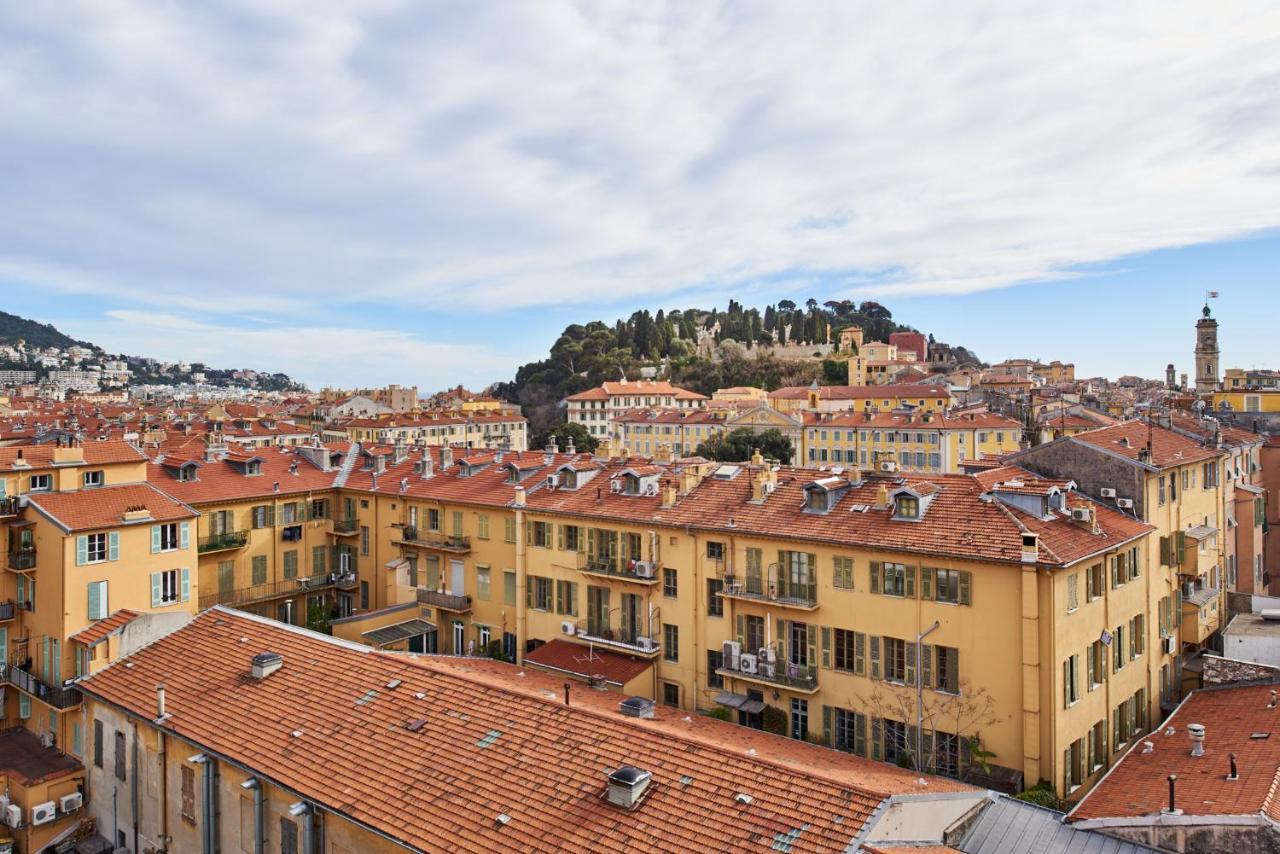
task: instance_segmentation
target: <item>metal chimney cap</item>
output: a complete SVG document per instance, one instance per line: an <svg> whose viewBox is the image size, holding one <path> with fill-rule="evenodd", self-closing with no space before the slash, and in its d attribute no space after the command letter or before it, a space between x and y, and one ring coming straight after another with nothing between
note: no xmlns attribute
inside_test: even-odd
<svg viewBox="0 0 1280 854"><path fill-rule="evenodd" d="M631 765L623 765L608 775L608 779L614 783L627 786L635 786L647 782L652 776L651 772L643 770Z"/></svg>

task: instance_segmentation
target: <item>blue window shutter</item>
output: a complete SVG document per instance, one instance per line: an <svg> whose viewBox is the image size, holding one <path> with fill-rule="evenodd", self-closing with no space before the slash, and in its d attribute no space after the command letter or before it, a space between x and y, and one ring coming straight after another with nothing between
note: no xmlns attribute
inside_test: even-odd
<svg viewBox="0 0 1280 854"><path fill-rule="evenodd" d="M151 607L159 607L161 603L162 593L162 574L154 571L151 575Z"/></svg>
<svg viewBox="0 0 1280 854"><path fill-rule="evenodd" d="M151 528L151 550L152 554L160 552L161 548L161 526L157 525L153 525Z"/></svg>
<svg viewBox="0 0 1280 854"><path fill-rule="evenodd" d="M23 693L19 692L19 717L22 719L29 719L31 715L31 702L30 697Z"/></svg>
<svg viewBox="0 0 1280 854"><path fill-rule="evenodd" d="M184 550L188 549L190 544L190 523L186 521L180 522L180 548Z"/></svg>
<svg viewBox="0 0 1280 854"><path fill-rule="evenodd" d="M76 565L84 565L87 561L87 535L80 535L76 537Z"/></svg>
<svg viewBox="0 0 1280 854"><path fill-rule="evenodd" d="M93 620L100 619L99 615L100 607L100 591L98 582L91 582L87 585L88 597L88 603L87 607L88 611L88 619Z"/></svg>
<svg viewBox="0 0 1280 854"><path fill-rule="evenodd" d="M17 599L19 603L25 603L26 599L25 590L26 592L26 577L21 574L17 574Z"/></svg>
<svg viewBox="0 0 1280 854"><path fill-rule="evenodd" d="M118 532L110 532L108 536L109 545L108 550L108 560L115 561L119 559L119 536Z"/></svg>
<svg viewBox="0 0 1280 854"><path fill-rule="evenodd" d="M189 568L181 568L181 602L188 602L190 597L190 593Z"/></svg>

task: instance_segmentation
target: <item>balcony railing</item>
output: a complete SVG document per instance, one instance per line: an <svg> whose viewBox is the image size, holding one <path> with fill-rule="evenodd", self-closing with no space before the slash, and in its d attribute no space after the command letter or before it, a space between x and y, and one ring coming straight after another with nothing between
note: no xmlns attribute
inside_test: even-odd
<svg viewBox="0 0 1280 854"><path fill-rule="evenodd" d="M334 577L334 585L337 589L344 590L355 590L358 586L358 575L354 572L337 573Z"/></svg>
<svg viewBox="0 0 1280 854"><path fill-rule="evenodd" d="M321 574L277 581L248 587L220 591L200 596L200 610L220 604L233 607L306 593L316 592L334 586L339 576L328 574Z"/></svg>
<svg viewBox="0 0 1280 854"><path fill-rule="evenodd" d="M359 520L354 517L349 519L337 519L331 520L331 530L335 535L344 536L355 535L359 530Z"/></svg>
<svg viewBox="0 0 1280 854"><path fill-rule="evenodd" d="M652 562L638 561L623 561L613 558L589 556L579 566L580 570L586 574L609 577L645 585L653 585L658 583L661 577L661 566Z"/></svg>
<svg viewBox="0 0 1280 854"><path fill-rule="evenodd" d="M16 615L18 609L16 603L12 600L8 600L0 603L0 621L5 621L12 620Z"/></svg>
<svg viewBox="0 0 1280 854"><path fill-rule="evenodd" d="M198 553L202 554L219 551L242 548L247 544L249 536L248 530L230 531L218 534L214 534L199 540L198 545Z"/></svg>
<svg viewBox="0 0 1280 854"><path fill-rule="evenodd" d="M401 530L398 542L404 546L415 547L459 553L468 553L471 548L469 536L449 535L437 532L422 531L410 526L405 526Z"/></svg>
<svg viewBox="0 0 1280 854"><path fill-rule="evenodd" d="M31 569L35 568L37 560L37 554L35 548L34 547L8 553L8 565L9 569L18 571Z"/></svg>
<svg viewBox="0 0 1280 854"><path fill-rule="evenodd" d="M781 659L771 662L759 655L744 655L739 657L737 669L732 668L729 661L716 672L723 677L739 679L754 683L784 687L796 691L811 693L818 690L816 665L791 663Z"/></svg>
<svg viewBox="0 0 1280 854"><path fill-rule="evenodd" d="M624 630L608 626L596 620L582 620L577 625L577 634L581 640L633 655L649 658L656 658L662 650L658 638L649 636L636 629Z"/></svg>
<svg viewBox="0 0 1280 854"><path fill-rule="evenodd" d="M765 583L761 577L756 575L748 576L728 574L722 576L724 586L721 596L748 601L758 601L778 606L804 610L812 610L818 607L816 583L807 584L781 585L774 583Z"/></svg>
<svg viewBox="0 0 1280 854"><path fill-rule="evenodd" d="M471 596L452 594L440 591L435 591L419 588L417 592L417 604L433 606L442 610L460 613L470 612L471 608Z"/></svg>
<svg viewBox="0 0 1280 854"><path fill-rule="evenodd" d="M17 496L8 496L10 497L0 498L0 518L7 518L17 515L20 509L19 500Z"/></svg>
<svg viewBox="0 0 1280 854"><path fill-rule="evenodd" d="M81 691L73 687L60 687L49 685L18 665L0 665L5 669L8 682L55 709L69 709L79 706L82 701Z"/></svg>

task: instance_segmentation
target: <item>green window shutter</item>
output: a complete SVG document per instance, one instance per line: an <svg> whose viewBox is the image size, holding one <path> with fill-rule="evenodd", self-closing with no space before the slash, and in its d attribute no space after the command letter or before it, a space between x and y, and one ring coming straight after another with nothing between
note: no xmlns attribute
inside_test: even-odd
<svg viewBox="0 0 1280 854"><path fill-rule="evenodd" d="M1086 689L1090 692L1094 690L1094 684L1096 680L1094 648L1092 645L1086 651L1087 669L1087 680Z"/></svg>
<svg viewBox="0 0 1280 854"><path fill-rule="evenodd" d="M921 683L924 688L945 687L943 686L935 686L934 677L934 666L935 648L930 645L921 645L921 659L919 663L921 670ZM938 652L942 654L942 649L938 647Z"/></svg>
<svg viewBox="0 0 1280 854"><path fill-rule="evenodd" d="M151 528L151 553L158 553L161 549L161 526L157 525L153 525Z"/></svg>
<svg viewBox="0 0 1280 854"><path fill-rule="evenodd" d="M832 732L832 720L833 716L831 707L827 705L823 705L823 744L834 748Z"/></svg>
<svg viewBox="0 0 1280 854"><path fill-rule="evenodd" d="M915 643L909 641L904 643L905 649L905 682L909 685L915 685L917 676L917 648Z"/></svg>
<svg viewBox="0 0 1280 854"><path fill-rule="evenodd" d="M526 521L526 545L533 545L534 540L533 527L533 521Z"/></svg>
<svg viewBox="0 0 1280 854"><path fill-rule="evenodd" d="M968 571L962 571L959 576L959 596L960 604L967 605L971 605L971 585L972 573Z"/></svg>
<svg viewBox="0 0 1280 854"><path fill-rule="evenodd" d="M871 758L878 760L883 760L882 722L880 718L874 717L871 720Z"/></svg>
<svg viewBox="0 0 1280 854"><path fill-rule="evenodd" d="M19 691L19 717L24 720L31 718L31 704L30 697Z"/></svg>
<svg viewBox="0 0 1280 854"><path fill-rule="evenodd" d="M744 643L745 633L745 616L740 613L736 615L736 640L740 646Z"/></svg>
<svg viewBox="0 0 1280 854"><path fill-rule="evenodd" d="M580 553L585 553L587 549L587 539L582 529L578 526L577 531L577 551Z"/></svg>
<svg viewBox="0 0 1280 854"><path fill-rule="evenodd" d="M190 522L184 521L179 524L179 545L180 549L185 550L189 548L190 544Z"/></svg>
<svg viewBox="0 0 1280 854"><path fill-rule="evenodd" d="M533 577L528 577L526 585L526 606L531 608L533 605Z"/></svg>
<svg viewBox="0 0 1280 854"><path fill-rule="evenodd" d="M1172 562L1170 538L1166 536L1162 536L1159 540L1160 558L1160 562L1162 566L1169 566Z"/></svg>
<svg viewBox="0 0 1280 854"><path fill-rule="evenodd" d="M1063 660L1063 676L1064 680L1063 687L1063 703L1065 708L1070 705L1070 658Z"/></svg>
<svg viewBox="0 0 1280 854"><path fill-rule="evenodd" d="M151 581L151 607L158 607L161 605L162 591L162 574L158 572L153 572L150 577Z"/></svg>
<svg viewBox="0 0 1280 854"><path fill-rule="evenodd" d="M76 565L84 565L87 561L87 535L80 535L76 537Z"/></svg>
<svg viewBox="0 0 1280 854"><path fill-rule="evenodd" d="M855 713L854 744L854 751L857 755L866 757L867 753L867 718L865 714L859 713Z"/></svg>
<svg viewBox="0 0 1280 854"><path fill-rule="evenodd" d="M922 567L920 576L921 596L922 600L933 600L933 593L935 573L934 568Z"/></svg>
<svg viewBox="0 0 1280 854"><path fill-rule="evenodd" d="M556 525L557 537L557 550L563 551L565 546L565 525Z"/></svg>
<svg viewBox="0 0 1280 854"><path fill-rule="evenodd" d="M108 536L108 559L111 561L117 561L119 558L119 536L118 532L110 532Z"/></svg>
<svg viewBox="0 0 1280 854"><path fill-rule="evenodd" d="M881 637L876 635L870 635L870 652L871 662L870 677L873 679L881 679Z"/></svg>
<svg viewBox="0 0 1280 854"><path fill-rule="evenodd" d="M865 633L859 632L854 633L854 660L853 665L855 674L860 675L866 675L866 637Z"/></svg>
<svg viewBox="0 0 1280 854"><path fill-rule="evenodd" d="M190 597L190 576L188 568L181 568L180 573L181 601L185 603L189 601Z"/></svg>
<svg viewBox="0 0 1280 854"><path fill-rule="evenodd" d="M872 561L869 566L870 586L871 592L877 594L881 592L881 581L882 563L878 561Z"/></svg>
<svg viewBox="0 0 1280 854"><path fill-rule="evenodd" d="M905 598L916 598L916 567L912 566L908 566L904 568L905 588Z"/></svg>
<svg viewBox="0 0 1280 854"><path fill-rule="evenodd" d="M808 624L806 628L806 652L807 660L811 666L816 662L818 657L817 648L818 634L816 625L812 624Z"/></svg>
<svg viewBox="0 0 1280 854"><path fill-rule="evenodd" d="M828 669L831 667L831 648L832 636L830 627L824 626L821 629L821 644L822 648L821 661L821 667Z"/></svg>

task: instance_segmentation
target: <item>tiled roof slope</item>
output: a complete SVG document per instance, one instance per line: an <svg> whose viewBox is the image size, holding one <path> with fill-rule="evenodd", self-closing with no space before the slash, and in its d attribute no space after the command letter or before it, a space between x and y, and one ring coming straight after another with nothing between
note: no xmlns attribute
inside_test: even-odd
<svg viewBox="0 0 1280 854"><path fill-rule="evenodd" d="M839 386L819 386L817 390L821 400L841 400L950 397L950 393L946 386L922 384L887 384L883 385ZM807 399L811 388L807 386L783 387L768 393L771 399Z"/></svg>
<svg viewBox="0 0 1280 854"><path fill-rule="evenodd" d="M1075 435L1068 440L1085 444L1137 461L1141 452L1147 447L1148 437L1151 444L1151 465L1161 469L1214 458L1222 455L1221 451L1203 446L1199 442L1168 429L1140 420L1132 420Z"/></svg>
<svg viewBox="0 0 1280 854"><path fill-rule="evenodd" d="M446 660L379 652L217 607L173 633L80 683L86 694L151 718L157 683L166 684L166 729L246 767L326 808L422 850L733 850L767 848L779 839L791 840L791 851L843 850L888 793L860 786L860 770L869 769L869 779L896 781L900 790L920 790L911 775L888 766L775 737L781 752L800 750L839 757L846 765L839 782L798 766L724 749L680 730L682 713L664 711L656 721L639 721L583 703L564 704L556 689L532 694L506 685L525 681L508 665L505 681L490 672L474 675ZM624 811L603 801L607 772L629 763L653 773L653 790L634 811ZM251 656L266 650L283 655L283 668L259 682L249 676ZM733 725L703 720L715 729L735 729ZM962 785L937 779L939 790ZM734 799L739 792L752 796L748 805ZM503 812L511 818L504 827L494 820ZM421 720L426 723L413 733L406 725ZM557 687L560 680L548 676L543 685Z"/></svg>
<svg viewBox="0 0 1280 854"><path fill-rule="evenodd" d="M1156 732L1138 741L1068 816L1069 821L1157 816L1168 803L1168 775L1176 774L1176 806L1187 816L1265 816L1280 821L1280 731L1280 709L1268 707L1277 684L1208 687L1191 693ZM1193 757L1186 727L1194 722L1206 726L1203 756ZM1239 780L1226 781L1231 753L1236 753ZM1153 742L1154 751L1142 753L1142 741ZM1268 733L1268 737L1252 738L1254 733ZM1173 735L1164 734L1171 726Z"/></svg>
<svg viewBox="0 0 1280 854"><path fill-rule="evenodd" d="M117 527L124 524L124 513L143 506L150 511L151 518L137 524L173 521L192 518L197 515L191 508L169 496L149 483L134 483L63 492L33 494L29 496L30 505L37 508L67 531L78 531Z"/></svg>
<svg viewBox="0 0 1280 854"><path fill-rule="evenodd" d="M200 461L196 479L191 481L181 481L162 464L153 463L148 466L148 479L168 493L188 503L199 503L236 500L303 493L331 489L339 470L336 465L326 472L317 467L295 448L265 448L250 455L261 461L261 474L247 475L229 460ZM325 446L332 453L347 453L351 446L347 443L333 443Z"/></svg>
<svg viewBox="0 0 1280 854"><path fill-rule="evenodd" d="M46 470L54 467L52 460L56 446L52 444L41 444L4 447L0 447L0 471L15 471ZM127 462L143 462L146 456L136 448L121 439L102 442L87 442L83 444L84 465L88 466ZM20 457L25 461L28 466L15 468L14 461Z"/></svg>

